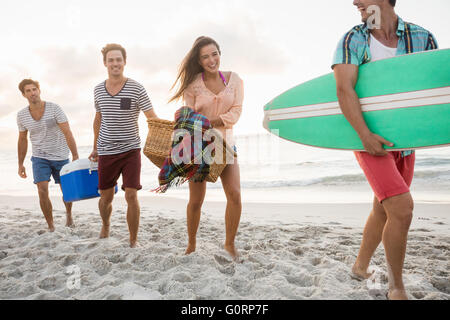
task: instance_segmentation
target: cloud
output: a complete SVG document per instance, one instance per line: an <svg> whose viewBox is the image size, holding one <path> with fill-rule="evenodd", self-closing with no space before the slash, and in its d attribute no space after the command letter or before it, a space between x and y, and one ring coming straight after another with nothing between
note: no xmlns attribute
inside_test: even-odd
<svg viewBox="0 0 450 320"><path fill-rule="evenodd" d="M147 90L158 114L166 118L172 118L174 108L165 108L171 93L170 89L176 76L179 65L197 37L201 35L211 36L220 44L222 53L222 69L237 72L245 79L259 75L268 75L281 72L289 66L291 60L283 48L271 42L258 32L256 25L242 12L227 20L217 21L186 22L186 27L178 32L169 34L165 42L156 44L151 41L124 44L127 50L128 59L125 74L142 83ZM0 71L0 121L4 120L5 116L12 116L20 109L27 105L27 101L21 96L16 85L24 78L30 77L40 82L43 100L52 101L62 106L68 116L73 130L84 136L90 132L95 111L93 105L93 88L108 76L102 61L101 48L107 43L98 43L98 45L74 45L53 45L45 44L20 53L20 58L11 56L7 67Z"/></svg>
<svg viewBox="0 0 450 320"><path fill-rule="evenodd" d="M289 64L289 58L283 49L279 48L268 41L262 36L258 34L257 29L251 22L239 20L237 22L231 21L228 23L233 24L239 23L240 25L233 28L228 28L222 24L208 23L208 32L205 32L205 23L196 24L173 37L170 42L165 45L156 48L144 47L141 45L133 47L129 54L128 64L139 65L142 70L149 74L165 71L176 73L178 67L184 57L190 49L196 38L202 35L210 36L216 40L221 47L222 55L222 63L227 65L231 69L238 72L255 74L264 73L264 74L283 71Z"/></svg>

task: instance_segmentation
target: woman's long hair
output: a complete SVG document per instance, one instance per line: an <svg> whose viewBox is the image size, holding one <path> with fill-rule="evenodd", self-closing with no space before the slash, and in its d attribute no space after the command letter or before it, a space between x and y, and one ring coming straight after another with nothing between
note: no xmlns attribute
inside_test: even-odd
<svg viewBox="0 0 450 320"><path fill-rule="evenodd" d="M185 57L180 65L177 76L176 80L172 86L171 89L175 87L178 82L180 83L179 88L169 101L169 103L182 97L186 89L193 80L198 73L203 72L203 69L199 63L199 56L201 48L205 46L210 44L214 44L217 48L220 55L221 53L220 48L216 41L209 37L201 36L196 39L191 49Z"/></svg>

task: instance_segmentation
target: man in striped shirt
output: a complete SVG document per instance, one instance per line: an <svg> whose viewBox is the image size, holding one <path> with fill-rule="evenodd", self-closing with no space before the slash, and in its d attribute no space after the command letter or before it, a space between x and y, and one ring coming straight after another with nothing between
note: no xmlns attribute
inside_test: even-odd
<svg viewBox="0 0 450 320"><path fill-rule="evenodd" d="M415 155L413 151L401 151L385 152L383 145L394 146L391 142L371 132L362 115L361 106L355 88L358 77L358 67L362 64L372 61L421 51L437 49L436 40L430 32L416 25L404 22L394 11L396 0L354 0L353 3L361 13L364 24L352 28L340 41L335 53L332 67L336 78L337 94L343 114L358 134L367 152L355 152L356 157L368 180L375 194L372 211L366 223L359 253L351 271L359 278L370 278L368 270L370 261L381 240L385 249L389 280L388 299L407 299L402 277L402 272L406 249L408 231L412 220L413 202L409 189L413 176Z"/></svg>
<svg viewBox="0 0 450 320"><path fill-rule="evenodd" d="M50 180L50 176L53 176L55 183L60 185L60 171L63 166L69 162L69 148L72 154L73 160L78 160L77 146L74 139L66 116L61 108L52 102L42 101L40 97L40 87L38 82L31 79L24 79L19 85L19 89L24 97L28 100L29 106L19 111L17 117L17 122L19 129L18 152L18 173L21 178L27 178L26 170L24 164L28 146L27 134L30 133L30 138L32 146L32 157L31 157L34 181L37 186L41 209L51 232L55 231L52 212L52 204L49 197L48 184ZM66 209L66 226L70 227L74 227L72 216L72 203L68 203L64 202Z"/></svg>
<svg viewBox="0 0 450 320"><path fill-rule="evenodd" d="M94 121L94 148L89 158L93 161L98 161L99 187L100 192L99 209L103 224L100 234L100 238L108 238L110 231L110 220L115 186L120 175L123 181L122 188L125 192L125 198L127 202L127 219L130 236L130 247L136 247L139 224L140 210L137 193L142 187L140 183L141 159L140 149L141 141L139 136L138 119L141 110L147 118L157 118L144 87L133 79L127 78L123 74L126 63L126 50L118 44L108 44L102 49L103 61L108 73L108 79L95 87L94 94L96 113Z"/></svg>

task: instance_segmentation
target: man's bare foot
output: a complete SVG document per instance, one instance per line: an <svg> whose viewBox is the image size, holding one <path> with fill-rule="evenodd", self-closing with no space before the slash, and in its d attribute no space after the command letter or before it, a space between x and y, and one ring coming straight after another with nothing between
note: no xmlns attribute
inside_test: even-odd
<svg viewBox="0 0 450 320"><path fill-rule="evenodd" d="M373 273L368 273L366 269L359 268L358 266L354 265L352 268L352 277L358 280L363 280L367 279L371 277Z"/></svg>
<svg viewBox="0 0 450 320"><path fill-rule="evenodd" d="M52 225L53 226L49 226L49 230L50 232L54 232L55 231L55 227Z"/></svg>
<svg viewBox="0 0 450 320"><path fill-rule="evenodd" d="M109 225L105 226L106 225L102 225L102 228L100 234L100 239L104 238L108 238L109 237L110 227Z"/></svg>
<svg viewBox="0 0 450 320"><path fill-rule="evenodd" d="M138 241L136 240L134 241L130 241L130 248L136 248L140 247L140 245Z"/></svg>
<svg viewBox="0 0 450 320"><path fill-rule="evenodd" d="M195 252L196 248L196 247L195 243L194 245L188 244L187 249L186 247L185 255L189 255L190 253Z"/></svg>
<svg viewBox="0 0 450 320"><path fill-rule="evenodd" d="M224 245L224 249L228 252L234 261L237 261L239 258L239 254L234 245L234 244L232 245Z"/></svg>
<svg viewBox="0 0 450 320"><path fill-rule="evenodd" d="M70 228L74 228L75 226L75 225L72 219L70 218L71 219L66 219L66 224L65 226Z"/></svg>
<svg viewBox="0 0 450 320"><path fill-rule="evenodd" d="M387 299L390 300L408 300L408 297L405 290L403 289L390 289L387 295Z"/></svg>

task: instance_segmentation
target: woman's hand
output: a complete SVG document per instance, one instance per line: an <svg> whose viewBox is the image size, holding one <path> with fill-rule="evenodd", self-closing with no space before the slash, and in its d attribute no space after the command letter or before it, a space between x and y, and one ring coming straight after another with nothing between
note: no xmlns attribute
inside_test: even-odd
<svg viewBox="0 0 450 320"><path fill-rule="evenodd" d="M215 127L219 127L224 126L224 124L221 118L219 117L211 120L210 119L210 123L213 128Z"/></svg>

